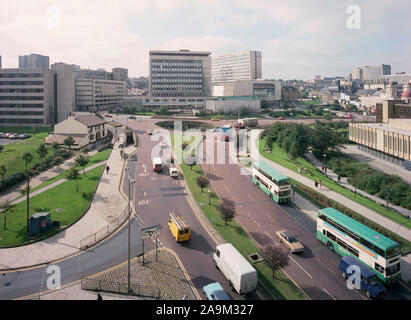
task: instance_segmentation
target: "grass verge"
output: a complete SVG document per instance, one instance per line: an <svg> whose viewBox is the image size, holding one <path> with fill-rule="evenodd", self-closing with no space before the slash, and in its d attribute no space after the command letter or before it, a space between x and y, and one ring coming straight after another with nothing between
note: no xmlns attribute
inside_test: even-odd
<svg viewBox="0 0 411 320"><path fill-rule="evenodd" d="M201 205L201 210L211 223L214 218L214 227L225 240L233 244L240 252L254 267L257 270L259 279L266 287L277 299L286 300L302 300L306 298L284 273L280 270L275 271L275 280L272 276L272 271L264 261L252 263L247 256L253 253L257 253L263 257L264 255L260 249L249 235L236 220L229 221L227 227L216 208L220 202L218 196L212 191L210 195L211 204L208 206L208 191L201 192L201 190L197 185L196 181L197 177L202 176L203 172L199 165L195 165L191 167L183 163L180 158L181 167L187 184L196 202ZM174 136L171 134L171 140L174 148L182 148L174 143Z"/></svg>
<svg viewBox="0 0 411 320"><path fill-rule="evenodd" d="M265 143L265 137L259 140L259 151L262 156L287 168L298 173L298 169L303 167L307 169L307 172L302 172L303 175L312 180L314 186L314 181L318 181L321 180L323 185L328 188L384 216L389 219L409 228L411 228L411 221L400 214L378 203L359 194L355 195L355 193L341 186L320 171L305 158L299 157L294 161L290 160L284 150L280 148L277 144L273 144L273 148L271 153L266 153L264 149Z"/></svg>
<svg viewBox="0 0 411 320"><path fill-rule="evenodd" d="M76 185L75 181L67 181L30 199L30 216L37 212L51 212L51 219L54 221L59 221L61 228L69 225L81 217L87 209L95 191L104 167L104 164L88 172L86 177L81 174L81 179L77 180L79 187L79 192L76 192ZM26 231L26 201L16 205L7 214L7 229L4 231L4 213L0 214L1 219L0 224L0 247L15 246L29 243L29 242L50 237L61 230L57 228L53 228L47 232L40 234L35 237L30 237ZM55 209L62 209L65 211L56 212Z"/></svg>

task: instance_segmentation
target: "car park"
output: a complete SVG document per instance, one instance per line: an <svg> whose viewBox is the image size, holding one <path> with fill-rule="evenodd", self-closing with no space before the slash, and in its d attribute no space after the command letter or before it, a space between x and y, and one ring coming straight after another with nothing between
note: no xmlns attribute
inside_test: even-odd
<svg viewBox="0 0 411 320"><path fill-rule="evenodd" d="M295 237L295 236L285 230L281 230L276 232L279 241L289 248L290 252L295 253L304 251L304 247Z"/></svg>
<svg viewBox="0 0 411 320"><path fill-rule="evenodd" d="M230 296L226 293L222 287L218 282L214 282L209 284L205 286L203 286L203 291L206 295L208 300L232 300Z"/></svg>

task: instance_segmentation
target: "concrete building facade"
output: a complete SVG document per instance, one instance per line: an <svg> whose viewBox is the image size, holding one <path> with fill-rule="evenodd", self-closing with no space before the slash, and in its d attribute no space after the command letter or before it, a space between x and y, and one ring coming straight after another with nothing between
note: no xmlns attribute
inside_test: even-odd
<svg viewBox="0 0 411 320"><path fill-rule="evenodd" d="M256 96L262 100L273 101L277 100L281 100L281 83L277 81L257 80L235 80L237 81L215 82L213 84L213 96Z"/></svg>
<svg viewBox="0 0 411 320"><path fill-rule="evenodd" d="M184 50L176 51L169 51L151 50L149 53L149 92L151 97L207 97L211 96L211 61L210 52L204 52Z"/></svg>
<svg viewBox="0 0 411 320"><path fill-rule="evenodd" d="M28 69L38 68L49 69L49 58L50 57L37 54L29 54L31 55L27 55L19 56L19 68L30 68Z"/></svg>
<svg viewBox="0 0 411 320"><path fill-rule="evenodd" d="M215 113L222 112L226 113L231 112L235 113L239 111L244 108L245 108L252 112L259 112L261 108L261 102L259 98L255 96L244 96L240 97L220 97L212 99L207 99L205 103L205 108Z"/></svg>
<svg viewBox="0 0 411 320"><path fill-rule="evenodd" d="M0 69L0 125L50 125L54 123L54 118L56 111L54 101L54 75L50 69L37 68L33 69L27 68L22 69Z"/></svg>
<svg viewBox="0 0 411 320"><path fill-rule="evenodd" d="M243 80L249 80L262 79L262 51L248 51L235 54L228 54L212 57L212 82Z"/></svg>

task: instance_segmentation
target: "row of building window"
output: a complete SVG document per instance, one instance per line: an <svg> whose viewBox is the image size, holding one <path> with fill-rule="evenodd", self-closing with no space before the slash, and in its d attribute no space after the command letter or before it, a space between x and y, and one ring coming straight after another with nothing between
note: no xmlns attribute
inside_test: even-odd
<svg viewBox="0 0 411 320"><path fill-rule="evenodd" d="M389 136L385 134L384 135L384 149L393 149L394 152L398 152L408 154L410 149L410 141L406 140L407 139L402 139L402 137L397 137L390 135Z"/></svg>
<svg viewBox="0 0 411 320"><path fill-rule="evenodd" d="M195 67L199 68L202 66L202 62L198 60L161 60L153 59L151 63L152 68L153 67L159 66L172 67Z"/></svg>
<svg viewBox="0 0 411 320"><path fill-rule="evenodd" d="M24 86L39 85L43 85L43 81L0 81L0 86Z"/></svg>
<svg viewBox="0 0 411 320"><path fill-rule="evenodd" d="M0 102L0 108L43 108L43 104L1 104Z"/></svg>
<svg viewBox="0 0 411 320"><path fill-rule="evenodd" d="M16 74L8 73L0 73L0 78L42 78L43 76L43 74L39 73L14 73Z"/></svg>
<svg viewBox="0 0 411 320"><path fill-rule="evenodd" d="M42 116L45 114L41 111L0 111L0 115L31 115Z"/></svg>
<svg viewBox="0 0 411 320"><path fill-rule="evenodd" d="M13 88L9 89L0 89L0 93L43 93L43 89L41 88Z"/></svg>
<svg viewBox="0 0 411 320"><path fill-rule="evenodd" d="M1 119L0 117L0 123L7 124L42 124L44 123L43 119Z"/></svg>
<svg viewBox="0 0 411 320"><path fill-rule="evenodd" d="M28 100L42 100L45 98L42 96L0 96L0 100L10 100L8 101L17 100L23 100L21 101Z"/></svg>

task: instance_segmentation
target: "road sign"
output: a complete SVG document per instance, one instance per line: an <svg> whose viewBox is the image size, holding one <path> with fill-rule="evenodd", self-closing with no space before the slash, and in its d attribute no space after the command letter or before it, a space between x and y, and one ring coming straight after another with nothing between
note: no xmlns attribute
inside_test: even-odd
<svg viewBox="0 0 411 320"><path fill-rule="evenodd" d="M149 238L158 236L162 227L161 225L156 225L151 227L143 228L141 230L141 239L143 240Z"/></svg>

